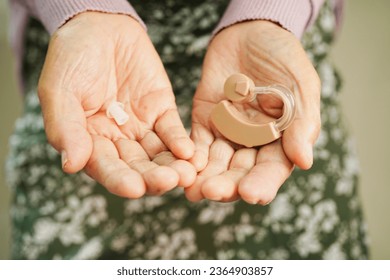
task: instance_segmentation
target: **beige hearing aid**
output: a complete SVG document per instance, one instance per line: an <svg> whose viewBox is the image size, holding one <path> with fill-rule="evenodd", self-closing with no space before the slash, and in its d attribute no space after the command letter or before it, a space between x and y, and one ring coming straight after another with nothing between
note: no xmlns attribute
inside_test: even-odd
<svg viewBox="0 0 390 280"><path fill-rule="evenodd" d="M281 137L281 132L289 126L293 120L295 115L295 102L294 97L290 90L280 85L275 85L264 87L256 87L253 81L243 74L234 74L226 80L224 87L224 93L228 100L221 101L213 110L211 114L211 120L215 127L224 137L233 142L249 147L260 146L271 142ZM257 94L267 94L272 95L282 100L284 104L282 116L278 120L263 124L259 124L249 120L239 112L232 102L243 103L251 102L255 99Z"/></svg>

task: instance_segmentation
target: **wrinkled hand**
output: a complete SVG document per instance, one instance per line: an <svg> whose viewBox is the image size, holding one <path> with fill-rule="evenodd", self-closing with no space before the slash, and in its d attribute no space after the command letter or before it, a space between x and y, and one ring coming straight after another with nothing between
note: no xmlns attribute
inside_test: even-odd
<svg viewBox="0 0 390 280"><path fill-rule="evenodd" d="M313 158L312 149L320 130L320 82L317 74L301 45L294 35L275 24L267 21L252 21L234 25L220 32L211 42L204 61L202 77L194 98L192 117L193 121L191 137L197 147L192 162L200 172L194 184L185 190L188 200L195 201L205 198L218 201L231 201L241 198L249 203L266 205L273 200L279 188L291 173L295 165L303 169L311 168ZM221 136L210 123L210 114L215 105L224 99L223 86L227 77L236 72L243 73L252 79L258 87L274 84L281 84L290 88L294 93L298 106L295 120L284 132L281 139L258 148L246 148L230 142ZM257 120L262 116L277 118L282 112L283 103L275 98L267 98L260 100L258 96L255 104L236 106L252 120Z"/></svg>
<svg viewBox="0 0 390 280"><path fill-rule="evenodd" d="M57 31L52 37L38 88L48 140L62 155L64 172L73 173L85 168L87 174L102 184L111 192L120 196L136 198L146 194L162 194L178 185L187 186L192 184L196 176L195 168L185 160L193 157L194 147L193 142L189 139L179 117L170 83L159 57L145 32L137 21L127 16L88 12L76 16ZM113 120L106 117L106 108L114 100L124 103L126 112L130 117L129 122L119 127Z"/></svg>

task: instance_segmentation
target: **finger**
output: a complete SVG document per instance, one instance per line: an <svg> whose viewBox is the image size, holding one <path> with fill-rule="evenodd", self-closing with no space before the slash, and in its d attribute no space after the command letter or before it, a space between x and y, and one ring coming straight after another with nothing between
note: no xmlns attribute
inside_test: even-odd
<svg viewBox="0 0 390 280"><path fill-rule="evenodd" d="M205 176L199 175L196 178L195 182L190 186L184 189L185 195L188 200L192 202L196 202L200 201L205 198L204 197L201 191L201 187L206 178Z"/></svg>
<svg viewBox="0 0 390 280"><path fill-rule="evenodd" d="M143 149L147 154L152 159L156 157L156 155L168 150L167 148L161 140L154 132L150 130L146 132L144 136L139 142Z"/></svg>
<svg viewBox="0 0 390 280"><path fill-rule="evenodd" d="M243 148L237 151L236 151L231 161L229 168L229 170L236 169L240 169L249 170L254 166L256 162L257 150L253 148Z"/></svg>
<svg viewBox="0 0 390 280"><path fill-rule="evenodd" d="M213 176L218 175L227 170L229 166L231 160L234 154L234 150L229 144L229 143L224 140L220 139L216 139L210 147L209 161L205 169L200 173L202 176L209 177Z"/></svg>
<svg viewBox="0 0 390 280"><path fill-rule="evenodd" d="M313 162L313 147L315 142L318 137L320 129L320 121L315 121L311 122L306 120L295 120L291 126L284 132L282 139L284 149L286 154L291 161L295 164L302 169L307 170L312 166Z"/></svg>
<svg viewBox="0 0 390 280"><path fill-rule="evenodd" d="M219 175L207 178L202 182L201 191L202 196L207 199L215 201L226 202L233 201L238 199L238 184L241 179L246 173L241 170L229 170Z"/></svg>
<svg viewBox="0 0 390 280"><path fill-rule="evenodd" d="M178 160L171 152L167 151L167 147L163 143L159 137L152 131L148 131L140 142L142 146L144 151L147 151L149 158L153 159L153 161L159 165L168 166L175 170L179 176L179 185L185 187L186 187L194 183L196 176L196 171L190 163L183 160Z"/></svg>
<svg viewBox="0 0 390 280"><path fill-rule="evenodd" d="M155 130L157 134L172 153L177 157L181 159L188 159L192 157L195 149L194 144L187 134L179 115L176 109L167 110L162 116L160 116L155 125Z"/></svg>
<svg viewBox="0 0 390 280"><path fill-rule="evenodd" d="M80 171L87 164L92 152L92 139L86 128L86 120L83 109L79 101L72 95L51 94L51 92L41 86L39 89L39 94L45 126L45 130L48 141L57 151L61 153L62 163L63 170L68 173L74 173Z"/></svg>
<svg viewBox="0 0 390 280"><path fill-rule="evenodd" d="M308 81L302 81L303 86L299 89L300 95L300 100L298 96L297 111L294 122L284 131L282 141L283 139L283 147L288 158L295 164L302 169L309 169L313 163L313 146L319 135L321 127L320 106L320 84L319 80L313 78Z"/></svg>
<svg viewBox="0 0 390 280"><path fill-rule="evenodd" d="M238 199L238 193L237 191L240 180L244 177L255 164L257 151L256 149L243 148L235 152L232 159L228 170L217 176L211 177L203 182L202 193L205 198L212 200L219 201L225 201L223 202L232 201Z"/></svg>
<svg viewBox="0 0 390 280"><path fill-rule="evenodd" d="M120 139L114 143L119 153L121 159L126 162L128 166L141 174L146 184L148 193L156 195L162 194L176 187L179 181L179 177L177 173L171 168L167 166L160 166L150 160L148 156L142 147L138 142L131 140L124 139Z"/></svg>
<svg viewBox="0 0 390 280"><path fill-rule="evenodd" d="M286 129L283 136L283 147L288 158L299 167L303 169L307 169L311 167L313 162L313 146L319 135L321 126L320 107L320 100L321 82L319 77L311 62L309 60L303 49L297 53L297 57L301 57L301 59L286 60L287 66L294 75L295 86L293 91L295 96L297 109L295 119L289 128Z"/></svg>
<svg viewBox="0 0 390 280"><path fill-rule="evenodd" d="M204 198L202 191L204 181L211 177L216 176L221 174L228 169L230 161L234 153L234 149L225 141L218 138L210 147L210 152L207 166L198 176L194 184L185 190L186 197L191 201L198 201Z"/></svg>
<svg viewBox="0 0 390 280"><path fill-rule="evenodd" d="M194 155L190 160L190 161L195 167L198 172L204 169L208 162L210 147L214 140L213 134L206 128L202 125L197 123L192 123L191 138L194 142L195 146L195 150Z"/></svg>
<svg viewBox="0 0 390 280"><path fill-rule="evenodd" d="M171 152L166 151L157 155L153 160L156 164L164 166L168 166L170 167L177 172L179 176L179 180L178 185L183 187L187 187L193 184L196 178L197 173L194 166L188 162L184 160L179 160L175 157L173 155Z"/></svg>
<svg viewBox="0 0 390 280"><path fill-rule="evenodd" d="M128 135L122 132L121 130L112 119L107 118L105 113L101 112L99 112L87 118L87 131L91 134L95 135L99 135L112 140L117 139L124 138L124 139L128 138Z"/></svg>
<svg viewBox="0 0 390 280"><path fill-rule="evenodd" d="M242 199L249 203L265 205L271 202L274 198L278 190L291 173L293 169L294 165L285 155L280 141L276 141L263 147L259 150L256 161L256 164L249 172L239 183L238 192Z"/></svg>
<svg viewBox="0 0 390 280"><path fill-rule="evenodd" d="M145 194L146 188L144 181L141 175L134 170L130 169L126 163L120 159L116 148L112 141L102 136L92 135L93 143L93 151L90 159L85 168L86 173L91 177L107 188L108 191L119 196L130 198L137 198L141 197Z"/></svg>

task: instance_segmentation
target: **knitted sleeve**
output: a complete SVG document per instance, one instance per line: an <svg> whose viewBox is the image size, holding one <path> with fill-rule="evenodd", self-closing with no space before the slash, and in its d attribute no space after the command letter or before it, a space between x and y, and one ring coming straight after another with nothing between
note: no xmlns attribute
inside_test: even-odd
<svg viewBox="0 0 390 280"><path fill-rule="evenodd" d="M27 8L32 15L41 21L50 34L54 33L55 31L70 19L76 15L86 11L97 11L101 12L123 14L128 15L139 21L141 25L146 29L145 25L131 5L125 0L14 0Z"/></svg>
<svg viewBox="0 0 390 280"><path fill-rule="evenodd" d="M229 5L215 30L214 30L213 34L217 33L224 28L239 22L260 19L269 20L278 23L284 28L292 32L296 37L301 38L304 32L315 20L322 5L325 0L231 0Z"/></svg>

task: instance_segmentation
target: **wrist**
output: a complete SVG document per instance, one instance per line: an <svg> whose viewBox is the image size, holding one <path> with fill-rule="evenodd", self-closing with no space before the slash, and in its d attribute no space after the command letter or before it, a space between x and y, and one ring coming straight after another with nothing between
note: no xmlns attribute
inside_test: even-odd
<svg viewBox="0 0 390 280"><path fill-rule="evenodd" d="M284 39L288 38L294 41L298 41L298 39L290 32L277 23L269 20L254 20L250 21L247 21L234 24L224 29L215 36L215 38L221 38L225 41L230 41L230 43L237 42L245 43L257 37L259 37L266 41L267 40L278 40L284 38Z"/></svg>
<svg viewBox="0 0 390 280"><path fill-rule="evenodd" d="M311 21L311 17L313 16L313 8L311 3L307 0L295 1L297 0L275 0L271 1L263 0L231 0L229 5L221 20L212 34L216 34L223 29L237 23L256 20L267 20L278 23L282 27L291 32L298 38L300 38Z"/></svg>
<svg viewBox="0 0 390 280"><path fill-rule="evenodd" d="M76 39L75 43L80 43L84 41L88 41L90 39L96 40L96 38L102 38L102 40L96 42L96 47L103 46L105 42L111 41L111 43L115 42L117 37L122 35L129 36L136 38L140 32L146 32L138 21L126 15L118 14L110 14L102 12L86 11L75 16L57 30L52 36L52 40L59 37L63 39ZM110 40L106 39L110 38Z"/></svg>

